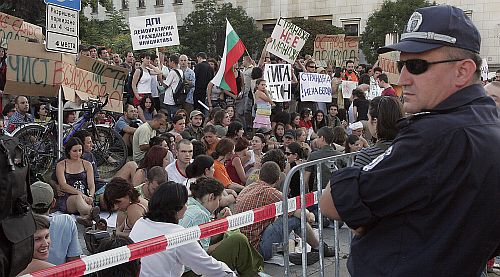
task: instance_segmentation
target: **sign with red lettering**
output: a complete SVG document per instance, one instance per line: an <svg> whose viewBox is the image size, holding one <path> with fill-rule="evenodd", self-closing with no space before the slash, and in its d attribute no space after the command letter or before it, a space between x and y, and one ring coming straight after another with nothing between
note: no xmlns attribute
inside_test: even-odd
<svg viewBox="0 0 500 277"><path fill-rule="evenodd" d="M0 47L8 48L8 42L12 40L28 41L30 39L35 39L42 43L44 39L42 32L42 28L33 24L26 22L19 18L0 12Z"/></svg>
<svg viewBox="0 0 500 277"><path fill-rule="evenodd" d="M359 61L359 42L358 37L347 37L343 34L337 35L327 35L321 34L316 36L314 43L314 55L315 60L322 60L327 61L327 63L333 66L343 66L347 60L351 60L355 62Z"/></svg>
<svg viewBox="0 0 500 277"><path fill-rule="evenodd" d="M383 72L384 73L388 76L388 80L390 84L397 84L398 82L399 76L399 72L397 66L397 60L398 62L400 56L400 52L398 51L391 51L393 52L389 52L382 54L381 53L378 57L378 66L382 68Z"/></svg>
<svg viewBox="0 0 500 277"><path fill-rule="evenodd" d="M292 64L294 63L300 51L303 47L308 38L309 38L310 34L294 24L282 18L279 18L276 24L271 36L272 40L268 45L267 50L268 52L277 56Z"/></svg>

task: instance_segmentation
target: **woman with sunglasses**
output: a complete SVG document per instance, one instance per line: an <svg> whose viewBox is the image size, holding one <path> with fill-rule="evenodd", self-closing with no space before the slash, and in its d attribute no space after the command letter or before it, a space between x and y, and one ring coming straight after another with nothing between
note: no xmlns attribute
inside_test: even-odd
<svg viewBox="0 0 500 277"><path fill-rule="evenodd" d="M304 159L308 159L304 152L304 149L296 142L294 142L290 144L285 148L285 154L287 158L287 163L285 169L285 173L289 173L290 169L303 162ZM300 172L296 171L292 178L290 182L289 193L289 197L294 197L300 195Z"/></svg>
<svg viewBox="0 0 500 277"><path fill-rule="evenodd" d="M404 116L402 105L397 98L389 96L381 96L373 98L370 104L368 114L368 127L372 135L376 140L375 145L370 147L361 149L355 160L354 166L362 167L367 165L377 157L385 152L390 145L391 145L399 130L397 126L397 121Z"/></svg>
<svg viewBox="0 0 500 277"><path fill-rule="evenodd" d="M119 178L113 178L106 186L104 193L104 200L109 211L117 211L118 213L116 224L116 231L118 235L127 236L129 235L135 223L138 219L143 217L148 210L148 201L140 196L140 193L136 190L132 184L128 183L125 179Z"/></svg>

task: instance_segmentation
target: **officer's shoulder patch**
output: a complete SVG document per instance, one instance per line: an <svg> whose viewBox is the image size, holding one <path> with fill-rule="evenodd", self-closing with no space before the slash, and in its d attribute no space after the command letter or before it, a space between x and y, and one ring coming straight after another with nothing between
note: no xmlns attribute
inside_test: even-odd
<svg viewBox="0 0 500 277"><path fill-rule="evenodd" d="M369 164L363 167L363 171L369 171L372 169L386 157L390 155L392 151L393 146L391 145L384 153L380 155L376 158Z"/></svg>

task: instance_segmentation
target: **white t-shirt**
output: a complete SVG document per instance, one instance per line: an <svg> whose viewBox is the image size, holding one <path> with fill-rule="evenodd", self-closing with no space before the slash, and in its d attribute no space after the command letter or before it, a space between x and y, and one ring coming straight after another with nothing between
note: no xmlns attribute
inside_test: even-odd
<svg viewBox="0 0 500 277"><path fill-rule="evenodd" d="M177 71L180 75L182 78L183 74L183 71L179 69L172 69L168 74L166 80L162 81L168 86L165 92L164 104L169 105L175 105L175 102L173 96L175 90L180 81L179 75L175 72Z"/></svg>
<svg viewBox="0 0 500 277"><path fill-rule="evenodd" d="M192 242L175 248L169 246L167 250L160 252L141 258L141 268L140 277L157 277L180 277L184 272L184 266L191 268L195 273L209 277L213 277L236 276L232 270L224 263L217 260L208 255L206 251L196 242ZM134 225L129 236L134 242L138 242L159 236L163 236L166 234L172 234L186 229L176 224L160 222L156 222L148 219L140 218Z"/></svg>
<svg viewBox="0 0 500 277"><path fill-rule="evenodd" d="M152 78L150 74L148 69L143 69L142 67L142 75L140 79L137 84L137 92L141 94L150 94L151 92L151 80Z"/></svg>
<svg viewBox="0 0 500 277"><path fill-rule="evenodd" d="M166 170L168 178L168 181L173 181L177 183L184 184L185 182L188 178L184 175L181 174L177 167L177 158L175 161L168 165L167 164Z"/></svg>

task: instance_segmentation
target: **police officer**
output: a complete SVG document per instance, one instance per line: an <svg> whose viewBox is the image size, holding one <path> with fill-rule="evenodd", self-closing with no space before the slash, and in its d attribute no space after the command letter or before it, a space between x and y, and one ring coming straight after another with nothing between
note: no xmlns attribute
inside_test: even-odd
<svg viewBox="0 0 500 277"><path fill-rule="evenodd" d="M327 216L333 219L342 219L356 234L352 242L348 268L352 276L479 276L484 268L487 260L500 252L500 169L500 147L500 119L494 101L488 97L480 84L480 33L461 9L446 5L417 9L412 15L399 43L380 48L378 52L401 51L399 66L400 72L399 85L403 86L404 106L405 112L413 114L399 122L400 131L393 143L385 153L363 168L349 168L339 171L331 177L331 183L321 200L321 208Z"/></svg>

